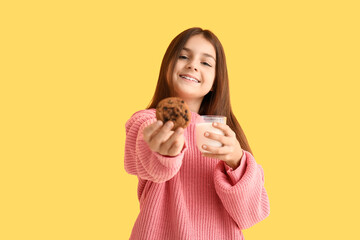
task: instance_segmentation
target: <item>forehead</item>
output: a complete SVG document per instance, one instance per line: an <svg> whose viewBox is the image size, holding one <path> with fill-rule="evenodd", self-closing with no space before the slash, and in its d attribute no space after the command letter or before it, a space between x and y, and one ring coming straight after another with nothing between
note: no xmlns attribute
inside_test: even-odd
<svg viewBox="0 0 360 240"><path fill-rule="evenodd" d="M206 39L201 35L196 35L189 38L184 47L188 51L190 51L195 54L202 54L206 56L209 55L213 56L213 58L216 58L216 52L214 46Z"/></svg>

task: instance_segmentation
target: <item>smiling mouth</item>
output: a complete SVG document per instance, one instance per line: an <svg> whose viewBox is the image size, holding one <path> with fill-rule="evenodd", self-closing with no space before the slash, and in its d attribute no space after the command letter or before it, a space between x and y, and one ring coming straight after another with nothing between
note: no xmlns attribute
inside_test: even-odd
<svg viewBox="0 0 360 240"><path fill-rule="evenodd" d="M180 77L194 82L199 83L200 83L200 81L196 79L186 76L182 75L179 75Z"/></svg>

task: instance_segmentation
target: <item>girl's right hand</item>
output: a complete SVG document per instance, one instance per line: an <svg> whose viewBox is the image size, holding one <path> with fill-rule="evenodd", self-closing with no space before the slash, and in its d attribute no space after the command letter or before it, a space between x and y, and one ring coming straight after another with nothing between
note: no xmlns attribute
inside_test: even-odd
<svg viewBox="0 0 360 240"><path fill-rule="evenodd" d="M151 150L165 156L174 156L178 155L181 151L184 145L184 134L183 136L184 129L180 127L175 130L175 132L171 130L174 124L172 121L168 121L164 125L162 121L159 120L146 127L143 132L143 137L145 141L148 145Z"/></svg>

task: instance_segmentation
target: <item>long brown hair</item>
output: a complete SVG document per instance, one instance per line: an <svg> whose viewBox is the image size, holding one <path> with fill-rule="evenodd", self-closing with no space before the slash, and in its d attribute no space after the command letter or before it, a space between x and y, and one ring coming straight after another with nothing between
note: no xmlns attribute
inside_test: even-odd
<svg viewBox="0 0 360 240"><path fill-rule="evenodd" d="M227 117L227 124L236 134L237 139L243 149L253 154L249 144L245 135L232 110L230 102L229 82L225 54L222 45L217 37L209 30L204 30L200 28L191 28L182 32L173 39L166 51L162 61L158 80L154 95L147 109L151 108L155 108L160 101L165 98L174 96L174 92L172 84L172 76L175 65L180 55L180 53L189 38L195 35L201 34L206 39L214 46L216 53L216 61L215 78L212 90L204 96L198 114L203 115L221 115Z"/></svg>

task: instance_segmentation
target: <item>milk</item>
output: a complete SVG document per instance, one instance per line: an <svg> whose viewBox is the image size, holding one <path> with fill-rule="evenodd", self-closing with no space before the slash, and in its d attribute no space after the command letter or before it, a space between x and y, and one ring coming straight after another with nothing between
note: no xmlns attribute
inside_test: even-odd
<svg viewBox="0 0 360 240"><path fill-rule="evenodd" d="M209 139L209 138L204 136L204 134L207 130L207 132L212 132L217 134L224 135L224 133L219 129L215 128L212 126L212 122L207 122L203 123L197 123L195 132L196 142L198 149L202 152L210 152L205 150L202 147L202 145L206 145L218 147L221 147L222 145L221 143L215 140Z"/></svg>

